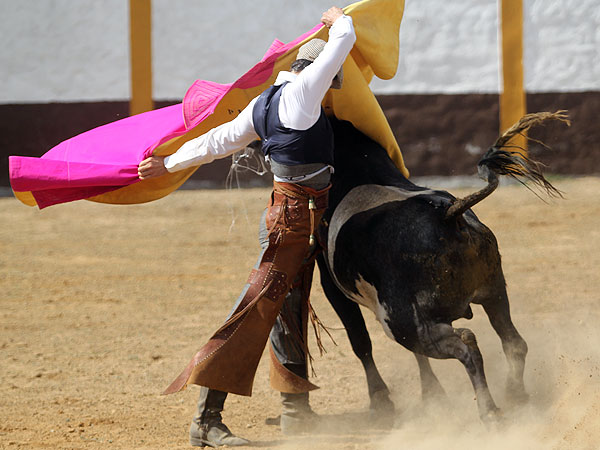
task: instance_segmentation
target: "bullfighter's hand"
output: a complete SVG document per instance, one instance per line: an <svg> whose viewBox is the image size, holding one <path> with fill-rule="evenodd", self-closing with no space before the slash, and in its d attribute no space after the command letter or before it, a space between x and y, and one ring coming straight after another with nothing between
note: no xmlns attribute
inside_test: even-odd
<svg viewBox="0 0 600 450"><path fill-rule="evenodd" d="M138 167L138 174L139 178L143 180L157 177L166 174L168 172L164 164L165 157L161 156L151 156L140 163Z"/></svg>
<svg viewBox="0 0 600 450"><path fill-rule="evenodd" d="M338 7L331 7L330 9L323 13L321 20L322 23L328 28L330 28L336 20L344 14L342 10Z"/></svg>

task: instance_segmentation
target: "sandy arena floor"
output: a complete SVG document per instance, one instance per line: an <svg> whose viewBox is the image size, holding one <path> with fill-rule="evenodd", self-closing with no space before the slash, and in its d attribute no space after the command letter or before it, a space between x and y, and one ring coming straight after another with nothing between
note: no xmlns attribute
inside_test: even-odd
<svg viewBox="0 0 600 450"><path fill-rule="evenodd" d="M177 395L159 395L226 316L257 255L256 227L269 191L256 189L240 191L181 191L151 204L122 207L80 202L39 210L27 207L12 198L0 198L0 447L10 449L189 448L187 432L198 392L196 385ZM543 203L522 186L504 186L474 209L499 240L515 324L530 346L525 382L532 399L526 407L512 408L503 396L506 366L500 343L480 307L474 306L475 319L457 322L472 329L478 337L492 394L504 411L505 423L490 430L479 421L471 385L461 364L453 360L432 362L450 401L426 407L421 403L417 364L412 354L386 337L370 312L364 311L374 343L374 355L398 409L393 431L369 427L366 385L359 361L353 355L341 326L323 295L316 276L313 301L320 318L332 328L337 347L325 339L328 354L315 358L316 383L322 387L312 395L312 406L324 419L314 435L290 440L264 420L279 413L278 395L269 389L267 357L260 364L252 398L233 396L226 403L225 421L235 433L252 440L255 447L285 449L554 449L595 449L600 447L600 326L600 178L555 180L558 187L565 192L565 199ZM474 189L457 189L452 193L463 196Z"/></svg>

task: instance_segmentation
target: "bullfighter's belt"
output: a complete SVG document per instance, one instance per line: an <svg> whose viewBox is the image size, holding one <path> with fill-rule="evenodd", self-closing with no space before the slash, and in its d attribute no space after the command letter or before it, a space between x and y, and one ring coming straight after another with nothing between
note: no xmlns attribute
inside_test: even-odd
<svg viewBox="0 0 600 450"><path fill-rule="evenodd" d="M327 206L329 187L319 191L295 184L275 182L266 219L269 243L256 270L252 270L248 280L249 287L238 306L229 318L197 353L184 370L163 393L168 394L182 390L189 384L197 384L221 391L250 396L256 370L270 332L295 277L308 264L314 264L314 228L319 222ZM293 374L277 362L276 358L271 358L272 363L271 376L273 386L284 392L304 392L317 388L313 384Z"/></svg>

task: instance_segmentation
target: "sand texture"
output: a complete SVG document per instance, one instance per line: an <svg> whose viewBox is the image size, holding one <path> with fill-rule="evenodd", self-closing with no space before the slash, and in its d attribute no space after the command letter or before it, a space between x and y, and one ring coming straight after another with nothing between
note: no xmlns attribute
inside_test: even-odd
<svg viewBox="0 0 600 450"><path fill-rule="evenodd" d="M26 207L11 197L0 200L0 448L59 449L126 448L189 448L187 433L198 393L196 385L171 397L159 395L226 316L258 254L257 223L270 191L261 188L238 191L182 191L147 205L111 206L82 201L43 210ZM531 400L523 407L512 406L503 396L507 367L500 343L480 306L473 306L475 318L454 323L474 330L479 342L492 395L503 410L504 422L488 428L479 420L472 387L463 366L456 360L432 361L433 367L447 393L447 399L427 405L422 402L416 361L410 352L388 338L369 311L363 310L373 341L375 359L391 391L397 410L393 430L383 430L369 422L367 389L362 368L350 347L340 323L321 290L317 273L313 290L313 304L322 321L331 328L337 347L325 338L326 354L321 358L311 337L319 390L312 394L310 403L323 420L312 435L293 439L283 436L276 425L265 425L265 419L279 414L279 397L268 385L268 358L263 358L257 374L252 398L229 396L223 418L233 431L262 448L309 449L594 449L600 446L600 177L553 180L566 197L544 203L520 185L503 186L474 210L494 232L499 242L515 325L529 345L525 381ZM474 189L454 189L453 194L463 197Z"/></svg>

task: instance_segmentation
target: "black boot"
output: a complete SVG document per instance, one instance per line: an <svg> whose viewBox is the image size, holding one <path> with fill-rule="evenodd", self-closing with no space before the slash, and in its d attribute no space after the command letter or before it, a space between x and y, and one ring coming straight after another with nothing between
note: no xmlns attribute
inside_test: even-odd
<svg viewBox="0 0 600 450"><path fill-rule="evenodd" d="M248 440L235 436L222 421L221 413L228 393L202 387L201 390L196 413L192 420L190 427L190 442L192 446L203 447L207 446L211 447L226 446L241 446L249 444Z"/></svg>
<svg viewBox="0 0 600 450"><path fill-rule="evenodd" d="M312 410L309 404L309 393L293 394L281 393L283 407L280 422L281 432L286 435L296 435L311 432L318 423L319 416Z"/></svg>

